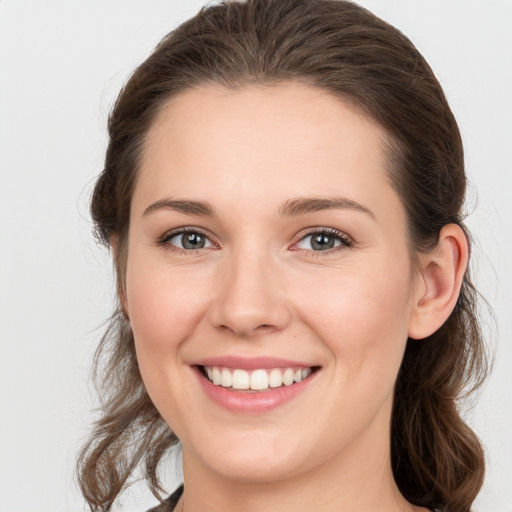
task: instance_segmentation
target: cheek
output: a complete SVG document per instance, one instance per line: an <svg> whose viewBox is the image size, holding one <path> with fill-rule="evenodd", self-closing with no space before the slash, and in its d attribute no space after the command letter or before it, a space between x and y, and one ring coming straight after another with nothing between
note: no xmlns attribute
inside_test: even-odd
<svg viewBox="0 0 512 512"><path fill-rule="evenodd" d="M183 420L187 415L175 413L185 408L194 398L182 383L187 380L186 367L183 363L183 351L179 349L188 339L192 338L206 308L205 299L209 295L204 286L200 286L202 279L193 279L185 269L176 270L157 264L152 266L148 257L139 257L134 250L132 257L128 262L126 286L127 308L134 337L138 364L144 384L152 401L175 433L182 434L186 431Z"/></svg>
<svg viewBox="0 0 512 512"><path fill-rule="evenodd" d="M174 353L180 343L192 335L207 306L206 299L209 295L204 285L200 286L200 282L206 282L196 275L193 279L186 270L166 269L159 265L152 266L142 259L134 256L127 266L127 308L137 348L138 354L148 356L160 361L163 355Z"/></svg>
<svg viewBox="0 0 512 512"><path fill-rule="evenodd" d="M407 259L403 266L398 266L399 270L395 272L384 264L380 269L367 266L342 270L337 274L332 273L324 279L306 286L307 294L299 307L303 321L317 334L320 339L330 350L336 360L353 379L369 375L361 370L371 367L375 377L384 373L395 375L401 362L407 339L411 290Z"/></svg>

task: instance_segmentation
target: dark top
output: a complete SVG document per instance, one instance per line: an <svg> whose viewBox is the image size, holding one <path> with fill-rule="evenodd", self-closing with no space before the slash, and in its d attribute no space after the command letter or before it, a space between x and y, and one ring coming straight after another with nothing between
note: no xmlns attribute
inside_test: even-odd
<svg viewBox="0 0 512 512"><path fill-rule="evenodd" d="M159 505L147 511L148 512L173 512L174 509L183 493L183 485L179 486L172 494Z"/></svg>

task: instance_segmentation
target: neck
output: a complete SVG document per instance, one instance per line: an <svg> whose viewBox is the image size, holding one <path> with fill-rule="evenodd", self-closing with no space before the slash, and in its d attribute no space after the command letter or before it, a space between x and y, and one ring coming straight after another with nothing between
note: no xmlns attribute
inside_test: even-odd
<svg viewBox="0 0 512 512"><path fill-rule="evenodd" d="M353 446L322 464L309 470L278 481L246 481L227 478L211 470L184 447L183 452L183 465L185 488L182 501L176 510L187 512L233 512L243 510L247 512L260 512L272 510L283 512L309 512L313 510L321 510L325 512L353 511L364 512L409 512L415 509L405 500L396 487L391 470L389 445L385 442L371 444L366 456L361 456L361 451ZM360 440L368 449L368 438Z"/></svg>

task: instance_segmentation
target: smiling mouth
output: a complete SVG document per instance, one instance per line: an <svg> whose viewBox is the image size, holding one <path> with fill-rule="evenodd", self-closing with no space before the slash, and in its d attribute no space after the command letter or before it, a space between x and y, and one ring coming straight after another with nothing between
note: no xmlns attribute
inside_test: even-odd
<svg viewBox="0 0 512 512"><path fill-rule="evenodd" d="M307 379L312 374L320 368L318 367L295 367L263 369L258 369L250 371L217 366L198 366L203 376L216 386L222 387L230 390L249 393L254 392L264 392L283 387L288 387Z"/></svg>

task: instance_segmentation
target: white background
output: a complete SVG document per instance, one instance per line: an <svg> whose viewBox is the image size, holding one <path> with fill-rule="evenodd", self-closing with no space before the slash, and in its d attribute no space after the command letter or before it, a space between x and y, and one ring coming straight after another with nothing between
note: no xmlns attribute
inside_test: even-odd
<svg viewBox="0 0 512 512"><path fill-rule="evenodd" d="M87 380L91 356L112 306L113 285L108 254L94 244L88 212L88 200L94 178L100 171L106 142L106 117L119 88L133 68L144 59L164 34L196 12L201 0L0 0L0 512L72 512L86 509L73 483L74 457L93 417L94 394ZM512 511L512 369L512 0L369 0L360 2L407 34L430 62L441 82L459 122L464 139L471 187L468 208L471 212L468 222L478 240L474 253L478 286L495 310L498 329L488 328L496 348L496 368L469 420L487 446L488 479L475 509L484 512ZM143 511L155 501L140 487L135 487L125 500L123 510Z"/></svg>

